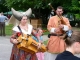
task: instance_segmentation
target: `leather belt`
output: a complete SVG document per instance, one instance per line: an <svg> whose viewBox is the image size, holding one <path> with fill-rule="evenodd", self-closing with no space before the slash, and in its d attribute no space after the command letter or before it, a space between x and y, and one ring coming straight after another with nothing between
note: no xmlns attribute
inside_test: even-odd
<svg viewBox="0 0 80 60"><path fill-rule="evenodd" d="M63 36L63 34L51 34L51 36Z"/></svg>
<svg viewBox="0 0 80 60"><path fill-rule="evenodd" d="M50 36L63 36L63 34L48 34L48 38L50 38Z"/></svg>

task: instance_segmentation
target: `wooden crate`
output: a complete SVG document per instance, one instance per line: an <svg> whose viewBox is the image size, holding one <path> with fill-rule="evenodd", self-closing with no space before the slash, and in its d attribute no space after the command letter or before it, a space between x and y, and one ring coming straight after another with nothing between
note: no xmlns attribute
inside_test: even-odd
<svg viewBox="0 0 80 60"><path fill-rule="evenodd" d="M31 19L31 23L33 26L33 28L42 27L42 20L40 19Z"/></svg>

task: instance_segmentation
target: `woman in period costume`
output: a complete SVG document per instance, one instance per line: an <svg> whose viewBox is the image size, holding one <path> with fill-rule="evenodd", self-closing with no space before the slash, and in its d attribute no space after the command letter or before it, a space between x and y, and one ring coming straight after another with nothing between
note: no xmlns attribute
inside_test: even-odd
<svg viewBox="0 0 80 60"><path fill-rule="evenodd" d="M33 26L28 23L29 18L32 12L30 8L28 11L27 11L23 13L21 13L17 11L15 11L12 7L12 11L13 15L19 22L18 26L14 26L12 30L13 30L13 33L10 39L10 41L13 45L12 51L11 55L10 60L37 60L36 54L30 54L28 51L28 53L23 50L17 48L18 41L17 40L17 36L19 32L27 35L27 34L30 35L31 35L33 28Z"/></svg>

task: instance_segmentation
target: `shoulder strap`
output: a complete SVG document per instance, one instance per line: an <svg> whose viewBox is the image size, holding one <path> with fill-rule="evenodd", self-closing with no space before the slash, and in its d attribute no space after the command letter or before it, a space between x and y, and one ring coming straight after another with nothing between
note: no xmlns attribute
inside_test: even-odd
<svg viewBox="0 0 80 60"><path fill-rule="evenodd" d="M23 37L22 29L21 31L21 29L19 25L17 26L20 31Z"/></svg>

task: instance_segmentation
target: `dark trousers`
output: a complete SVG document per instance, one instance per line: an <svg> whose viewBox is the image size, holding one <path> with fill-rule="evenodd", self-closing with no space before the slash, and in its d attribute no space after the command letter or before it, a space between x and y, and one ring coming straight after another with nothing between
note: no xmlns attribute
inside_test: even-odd
<svg viewBox="0 0 80 60"><path fill-rule="evenodd" d="M0 22L0 35L3 36L1 35L5 36L5 22Z"/></svg>

